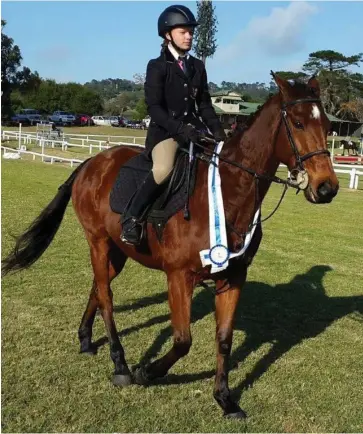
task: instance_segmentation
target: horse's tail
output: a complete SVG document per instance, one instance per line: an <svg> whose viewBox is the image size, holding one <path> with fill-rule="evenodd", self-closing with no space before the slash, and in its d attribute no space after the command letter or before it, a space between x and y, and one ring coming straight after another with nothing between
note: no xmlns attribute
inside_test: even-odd
<svg viewBox="0 0 363 434"><path fill-rule="evenodd" d="M60 186L56 195L53 199L32 223L25 232L16 239L16 243L13 250L2 262L2 276L12 272L16 272L29 267L39 259L51 243L63 219L63 217L72 193L72 185L81 169L89 159L87 159L78 166L72 173L65 183Z"/></svg>

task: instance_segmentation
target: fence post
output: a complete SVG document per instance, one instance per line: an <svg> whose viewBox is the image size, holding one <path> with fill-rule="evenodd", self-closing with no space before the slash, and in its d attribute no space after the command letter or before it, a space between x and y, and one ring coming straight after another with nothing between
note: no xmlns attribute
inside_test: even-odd
<svg viewBox="0 0 363 434"><path fill-rule="evenodd" d="M40 141L41 145L42 155L42 162L44 162L44 139L41 139Z"/></svg>
<svg viewBox="0 0 363 434"><path fill-rule="evenodd" d="M19 123L19 132L18 145L19 150L21 146L21 133L22 125L23 124Z"/></svg>
<svg viewBox="0 0 363 434"><path fill-rule="evenodd" d="M354 186L356 174L356 170L354 167L350 173L350 180L349 187L350 189L354 189Z"/></svg>
<svg viewBox="0 0 363 434"><path fill-rule="evenodd" d="M133 143L136 144L136 137L133 138Z"/></svg>
<svg viewBox="0 0 363 434"><path fill-rule="evenodd" d="M354 184L354 189L358 189L358 184L359 178L358 174L355 175Z"/></svg>

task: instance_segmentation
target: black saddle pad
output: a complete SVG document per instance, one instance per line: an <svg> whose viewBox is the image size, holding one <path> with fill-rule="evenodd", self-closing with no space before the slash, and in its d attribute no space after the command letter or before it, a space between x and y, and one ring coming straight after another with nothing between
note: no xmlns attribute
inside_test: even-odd
<svg viewBox="0 0 363 434"><path fill-rule="evenodd" d="M170 217L183 208L187 200L187 173L189 162L189 154L180 151L177 156L175 165L173 171L168 180L164 184L163 188L158 198L147 212L147 220L153 222L161 222L165 224ZM129 160L120 170L110 193L110 205L112 210L116 213L123 214L133 196L145 178L152 168L152 161L142 152ZM191 195L194 189L196 173L197 159L194 157L191 169L189 195Z"/></svg>

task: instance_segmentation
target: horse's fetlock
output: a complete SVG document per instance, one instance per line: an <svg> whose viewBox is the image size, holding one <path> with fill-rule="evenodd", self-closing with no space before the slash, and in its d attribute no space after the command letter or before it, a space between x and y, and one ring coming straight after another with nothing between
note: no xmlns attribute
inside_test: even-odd
<svg viewBox="0 0 363 434"><path fill-rule="evenodd" d="M220 354L224 356L226 356L230 354L231 348L231 343L229 339L227 340L222 340L218 342L218 349Z"/></svg>
<svg viewBox="0 0 363 434"><path fill-rule="evenodd" d="M186 340L182 340L181 337L179 337L175 339L174 347L179 356L184 356L188 354L190 350L192 344L190 339Z"/></svg>

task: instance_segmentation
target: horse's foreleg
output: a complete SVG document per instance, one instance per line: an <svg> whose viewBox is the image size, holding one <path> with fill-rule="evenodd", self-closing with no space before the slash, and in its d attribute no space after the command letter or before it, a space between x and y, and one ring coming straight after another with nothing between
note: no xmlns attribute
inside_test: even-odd
<svg viewBox="0 0 363 434"><path fill-rule="evenodd" d="M83 315L79 328L78 333L80 344L80 353L94 354L98 351L92 344L92 330L95 317L98 306L98 303L96 291L96 283L94 279L86 309ZM114 249L110 250L109 259L109 281L111 282L122 270L126 262L127 258L118 248L114 253Z"/></svg>
<svg viewBox="0 0 363 434"><path fill-rule="evenodd" d="M243 418L247 416L242 409L232 400L228 384L229 359L231 351L232 343L234 320L235 313L241 289L246 279L246 270L241 272L242 276L242 282L240 275L237 282L217 281L217 289L224 291L216 295L216 338L217 360L217 368L215 380L214 397L223 410L226 417Z"/></svg>
<svg viewBox="0 0 363 434"><path fill-rule="evenodd" d="M99 309L103 318L110 346L110 354L115 366L114 376L112 382L118 386L126 386L132 383L130 372L125 359L123 348L118 337L116 327L113 316L113 308L112 293L110 285L110 255L109 240L105 239L95 239L91 244L91 259L95 277L96 287L96 295Z"/></svg>
<svg viewBox="0 0 363 434"><path fill-rule="evenodd" d="M171 319L173 330L173 347L167 354L144 367L140 367L135 370L135 381L140 384L144 384L153 379L165 376L170 368L181 358L188 354L192 341L190 330L191 307L191 303L194 286L191 278L184 272L179 271L168 274L168 297L171 314Z"/></svg>

